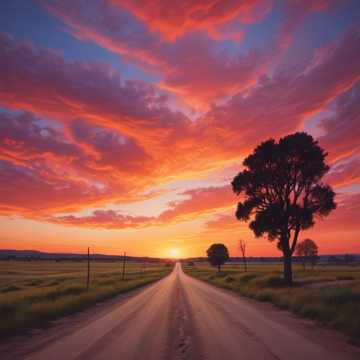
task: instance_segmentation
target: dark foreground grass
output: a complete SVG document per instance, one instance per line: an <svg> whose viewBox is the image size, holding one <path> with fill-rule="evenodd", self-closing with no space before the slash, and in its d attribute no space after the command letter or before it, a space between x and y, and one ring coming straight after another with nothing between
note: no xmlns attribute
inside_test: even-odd
<svg viewBox="0 0 360 360"><path fill-rule="evenodd" d="M154 264L128 263L125 278L122 281L121 262L91 262L91 280L90 289L86 290L86 262L71 262L67 261L61 262L46 261L32 262L7 261L0 263L0 337L9 336L35 326L43 326L49 321L81 310L93 304L124 292L134 289L162 278L170 272L173 268L162 264Z"/></svg>
<svg viewBox="0 0 360 360"><path fill-rule="evenodd" d="M197 264L193 266L183 266L185 272L192 276L220 287L232 290L240 294L260 301L269 302L280 308L289 310L302 317L313 319L332 326L350 336L356 343L360 344L360 267L340 266L319 266L314 270L303 271L301 267L295 266L295 285L291 288L284 285L280 265L250 265L248 272L244 273L241 265L226 265L221 272L217 273L215 269L203 264Z"/></svg>

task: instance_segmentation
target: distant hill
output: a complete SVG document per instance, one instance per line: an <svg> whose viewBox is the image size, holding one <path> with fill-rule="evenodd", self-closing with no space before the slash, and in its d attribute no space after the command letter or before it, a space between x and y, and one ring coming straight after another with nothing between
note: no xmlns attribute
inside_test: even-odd
<svg viewBox="0 0 360 360"><path fill-rule="evenodd" d="M87 254L73 253L51 253L43 252L35 250L17 250L7 249L1 250L0 248L0 260L81 260L87 258ZM109 255L99 254L93 253L95 254L90 254L91 259L95 260L114 261L123 259L123 255ZM149 257L140 257L126 256L127 261L155 262L162 262L168 259L153 258Z"/></svg>

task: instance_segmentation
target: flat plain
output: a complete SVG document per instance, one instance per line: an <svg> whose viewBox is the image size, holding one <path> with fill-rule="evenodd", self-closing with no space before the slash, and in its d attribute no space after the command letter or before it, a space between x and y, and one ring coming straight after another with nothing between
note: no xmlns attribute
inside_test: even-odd
<svg viewBox="0 0 360 360"><path fill-rule="evenodd" d="M87 290L87 261L65 261L0 261L0 337L11 335L32 327L44 325L50 320L74 313L100 301L158 280L171 272L172 267L163 263L137 263L130 262L126 264L126 270L124 280L122 276L122 261L92 261L90 265L90 286Z"/></svg>
<svg viewBox="0 0 360 360"><path fill-rule="evenodd" d="M290 288L284 285L282 278L282 264L248 264L248 271L244 272L243 264L228 264L223 266L220 272L205 263L197 263L188 266L184 261L184 270L187 274L216 286L232 290L241 295L265 302L269 302L282 309L289 310L301 317L313 319L337 329L350 336L354 342L360 343L360 266L338 265L318 265L313 269L304 270L302 266L297 263L294 267L294 286Z"/></svg>
<svg viewBox="0 0 360 360"><path fill-rule="evenodd" d="M282 311L269 304L250 299L211 285L187 275L183 272L181 264L177 263L169 276L142 288L116 296L112 299L74 315L52 322L51 326L10 338L0 343L0 352L3 360L64 360L106 360L119 359L136 360L140 359L155 360L196 360L200 359L213 360L223 359L234 360L241 358L249 360L288 360L290 353L291 360L359 360L360 348L349 344L346 336L336 331L322 327L312 321L299 318L287 311Z"/></svg>

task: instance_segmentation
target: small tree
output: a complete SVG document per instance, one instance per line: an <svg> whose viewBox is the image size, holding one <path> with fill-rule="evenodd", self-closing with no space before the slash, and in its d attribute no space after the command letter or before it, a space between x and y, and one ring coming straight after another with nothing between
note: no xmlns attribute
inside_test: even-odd
<svg viewBox="0 0 360 360"><path fill-rule="evenodd" d="M256 237L266 235L270 241L277 240L277 247L283 252L284 272L284 277L287 284L292 285L292 255L295 249L300 231L312 227L315 222L315 216L325 217L336 207L334 200L335 194L330 186L322 184L321 180L329 169L325 162L326 153L311 136L305 133L296 133L281 138L278 143L271 139L262 143L244 160L243 164L245 169L236 176L232 182L233 191L238 195L244 195L244 201L238 203L236 217L243 222L251 219L249 226L253 231Z"/></svg>
<svg viewBox="0 0 360 360"><path fill-rule="evenodd" d="M335 264L339 263L339 261L338 257L337 257L333 255L329 257L328 260L329 263Z"/></svg>
<svg viewBox="0 0 360 360"><path fill-rule="evenodd" d="M344 261L346 265L347 263L347 265L353 262L354 262L355 258L352 254L345 254L344 257Z"/></svg>
<svg viewBox="0 0 360 360"><path fill-rule="evenodd" d="M207 253L208 259L211 265L213 266L217 266L218 270L219 273L221 269L221 265L223 265L229 258L228 250L224 244L213 244L208 248Z"/></svg>
<svg viewBox="0 0 360 360"><path fill-rule="evenodd" d="M302 264L303 262L304 271L306 268L306 262L307 262L311 264L313 268L314 267L318 259L318 247L314 241L310 239L305 239L297 244L296 249L296 255L302 258Z"/></svg>
<svg viewBox="0 0 360 360"><path fill-rule="evenodd" d="M242 254L243 261L244 265L244 271L247 272L247 267L246 250L246 242L242 239L240 239L239 242L239 248Z"/></svg>

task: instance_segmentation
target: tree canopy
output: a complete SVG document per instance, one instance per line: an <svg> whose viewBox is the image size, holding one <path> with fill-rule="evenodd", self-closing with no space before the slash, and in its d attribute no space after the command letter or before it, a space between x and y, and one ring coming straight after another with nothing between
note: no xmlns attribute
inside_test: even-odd
<svg viewBox="0 0 360 360"><path fill-rule="evenodd" d="M212 266L216 266L218 267L218 271L220 271L220 267L229 259L229 255L227 247L223 244L213 244L208 248L207 253L208 259L210 263Z"/></svg>
<svg viewBox="0 0 360 360"><path fill-rule="evenodd" d="M243 162L244 168L232 181L232 189L238 195L242 195L244 200L238 203L236 217L242 221L250 221L249 226L254 233L256 237L267 236L270 241L277 240L277 245L284 255L284 274L288 283L292 283L291 262L291 257L295 249L300 231L314 226L316 216L321 217L327 216L336 206L334 199L335 194L331 187L321 182L322 178L329 171L329 166L325 163L326 153L309 134L301 132L282 137L277 143L273 138L260 144Z"/></svg>
<svg viewBox="0 0 360 360"><path fill-rule="evenodd" d="M314 266L316 262L318 257L318 247L314 241L310 239L305 239L297 244L296 249L296 255L302 257L303 261L304 269L307 261L311 263Z"/></svg>

